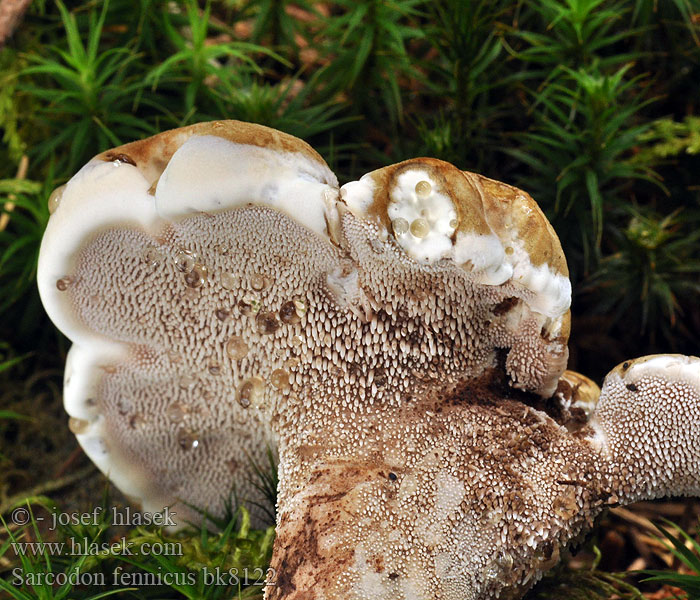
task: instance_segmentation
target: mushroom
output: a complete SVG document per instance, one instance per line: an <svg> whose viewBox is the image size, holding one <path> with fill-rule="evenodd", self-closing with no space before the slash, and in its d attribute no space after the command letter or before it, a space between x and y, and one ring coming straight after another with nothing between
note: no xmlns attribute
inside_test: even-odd
<svg viewBox="0 0 700 600"><path fill-rule="evenodd" d="M700 493L700 359L673 355L647 357L624 363L609 374L602 388L566 369L571 291L565 259L554 231L532 199L521 191L434 159L415 159L375 171L341 188L321 158L304 142L264 127L228 121L181 128L98 155L52 198L54 208L39 256L39 288L49 316L74 342L67 361L64 396L72 428L87 453L112 480L147 511L172 506L179 524L194 517L190 504L220 515L232 485L247 502L258 502L249 467L273 444L280 451L277 532L266 595L270 599L469 599L518 597L558 560L560 549L586 529L605 506L665 495Z"/></svg>

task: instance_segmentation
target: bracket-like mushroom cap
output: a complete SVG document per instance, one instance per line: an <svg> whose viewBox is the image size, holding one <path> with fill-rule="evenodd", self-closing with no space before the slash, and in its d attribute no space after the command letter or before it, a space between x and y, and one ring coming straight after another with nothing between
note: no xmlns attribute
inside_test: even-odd
<svg viewBox="0 0 700 600"><path fill-rule="evenodd" d="M570 328L571 289L566 262L558 238L542 212L532 198L520 190L475 174L461 171L448 163L434 159L420 157L372 172L341 187L341 197L353 214L376 225L381 237L391 236L407 254L421 264L454 264L469 272L469 281L486 286L508 286L514 293L496 312L494 320L501 327L504 338L502 346L511 348L506 365L514 387L536 392L545 397L552 394L565 367L568 354L566 347Z"/></svg>
<svg viewBox="0 0 700 600"><path fill-rule="evenodd" d="M275 446L277 439L270 427L270 407L260 408L255 381L234 380L231 372L271 375L275 368L254 369L266 342L238 326L240 310L258 314L260 289L282 289L290 302L304 291L290 288L277 270L258 261L258 248L266 243L265 233L254 224L253 212L271 224L293 220L293 228L278 236L276 250L290 255L309 238L325 238L317 257L308 261L310 267L331 250L325 234L325 206L337 196L336 178L316 152L299 139L258 125L228 121L201 124L168 132L103 153L93 159L50 199L52 214L42 243L38 277L39 290L46 310L56 325L73 341L66 367L64 398L72 429L88 455L124 492L148 510L156 510L183 498L220 514L236 473L238 493L259 501L249 481L249 460L264 462L266 446ZM212 233L213 213L249 206L247 214L219 220ZM245 240L229 234L228 228L247 231ZM181 506L181 525L189 510ZM287 386L279 374L278 388Z"/></svg>

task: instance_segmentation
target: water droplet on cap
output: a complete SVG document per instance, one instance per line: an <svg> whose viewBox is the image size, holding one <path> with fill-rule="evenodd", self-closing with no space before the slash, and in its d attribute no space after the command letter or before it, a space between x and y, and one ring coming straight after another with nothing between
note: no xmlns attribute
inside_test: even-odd
<svg viewBox="0 0 700 600"><path fill-rule="evenodd" d="M217 359L213 358L209 360L208 365L208 372L212 375L219 375L221 372L221 366Z"/></svg>
<svg viewBox="0 0 700 600"><path fill-rule="evenodd" d="M232 273L228 272L224 272L221 276L221 284L224 289L231 290L235 289L239 286L239 282L238 278Z"/></svg>
<svg viewBox="0 0 700 600"><path fill-rule="evenodd" d="M422 198L426 198L431 194L432 190L432 185L427 181L423 180L418 182L415 186L415 191L418 197Z"/></svg>
<svg viewBox="0 0 700 600"><path fill-rule="evenodd" d="M178 381L178 386L184 390L191 389L195 386L196 382L196 378L190 375L186 374L180 377Z"/></svg>
<svg viewBox="0 0 700 600"><path fill-rule="evenodd" d="M163 257L162 253L153 245L149 244L143 249L142 256L145 262L151 266L155 266L160 263Z"/></svg>
<svg viewBox="0 0 700 600"><path fill-rule="evenodd" d="M280 391L284 391L290 389L290 379L289 374L286 370L282 369L275 369L270 376L270 381L273 386Z"/></svg>
<svg viewBox="0 0 700 600"><path fill-rule="evenodd" d="M250 283L253 290L260 291L265 287L266 283L264 276L257 274L253 274L250 279Z"/></svg>
<svg viewBox="0 0 700 600"><path fill-rule="evenodd" d="M50 214L54 213L58 207L61 201L66 186L65 184L56 188L50 195L47 202L48 206L48 210Z"/></svg>
<svg viewBox="0 0 700 600"><path fill-rule="evenodd" d="M226 344L226 351L229 357L233 360L241 360L248 354L249 348L241 336L234 335L229 338Z"/></svg>
<svg viewBox="0 0 700 600"><path fill-rule="evenodd" d="M407 220L403 218L399 217L392 221L392 225L393 231L396 236L402 235L408 232L409 228L409 224Z"/></svg>
<svg viewBox="0 0 700 600"><path fill-rule="evenodd" d="M177 423L182 421L188 416L189 412L188 407L184 404L180 402L175 402L166 409L166 414L168 418Z"/></svg>
<svg viewBox="0 0 700 600"><path fill-rule="evenodd" d="M72 433L77 435L83 433L88 429L89 423L87 420L71 417L70 416L68 423L69 429Z"/></svg>
<svg viewBox="0 0 700 600"><path fill-rule="evenodd" d="M429 224L424 218L418 218L411 222L410 226L410 230L413 235L418 238L423 238L429 234L430 228Z"/></svg>
<svg viewBox="0 0 700 600"><path fill-rule="evenodd" d="M184 450L189 450L197 448L200 444L197 433L185 428L180 428L177 433L177 441L180 447Z"/></svg>
<svg viewBox="0 0 700 600"><path fill-rule="evenodd" d="M130 416L128 421L130 429L142 429L146 426L146 422L142 415L137 413Z"/></svg>
<svg viewBox="0 0 700 600"><path fill-rule="evenodd" d="M294 302L290 300L282 305L279 312L280 319L283 323L290 324L295 324L300 322L301 317Z"/></svg>
<svg viewBox="0 0 700 600"><path fill-rule="evenodd" d="M260 312L256 317L256 325L259 333L266 335L274 334L279 329L280 325L275 314L271 312Z"/></svg>
<svg viewBox="0 0 700 600"><path fill-rule="evenodd" d="M59 291L66 291L68 288L71 282L72 281L70 277L65 277L61 278L56 281L56 286Z"/></svg>
<svg viewBox="0 0 700 600"><path fill-rule="evenodd" d="M208 275L208 271L206 267L200 263L196 263L190 271L186 273L185 278L185 282L189 288L198 288L202 286L205 282Z"/></svg>
<svg viewBox="0 0 700 600"><path fill-rule="evenodd" d="M238 389L237 398L238 403L244 408L250 407L251 405L256 406L261 402L264 392L264 381L259 376L254 376L244 381Z"/></svg>
<svg viewBox="0 0 700 600"><path fill-rule="evenodd" d="M192 252L187 250L181 249L176 253L175 258L175 265L178 270L185 273L188 273L194 269L196 262L196 254Z"/></svg>

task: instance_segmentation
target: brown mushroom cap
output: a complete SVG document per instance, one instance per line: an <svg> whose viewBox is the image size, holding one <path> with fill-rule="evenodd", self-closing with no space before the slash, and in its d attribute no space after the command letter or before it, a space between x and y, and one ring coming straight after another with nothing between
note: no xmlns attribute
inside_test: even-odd
<svg viewBox="0 0 700 600"><path fill-rule="evenodd" d="M529 196L520 190L471 173L462 172L448 163L434 159L421 158L406 161L372 172L341 188L341 197L354 215L378 227L380 238L391 237L417 264L430 265L452 264L461 268L470 284L479 286L481 295L486 287L512 291L492 313L492 330L500 336L499 346L510 350L505 364L513 386L548 397L553 393L568 358L567 344L570 327L569 309L571 293L566 262L557 237L541 210ZM455 277L454 284L459 286L461 278Z"/></svg>

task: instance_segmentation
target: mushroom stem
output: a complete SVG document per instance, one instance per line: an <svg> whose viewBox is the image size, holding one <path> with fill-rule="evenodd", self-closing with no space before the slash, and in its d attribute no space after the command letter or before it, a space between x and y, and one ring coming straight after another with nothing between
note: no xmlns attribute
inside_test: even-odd
<svg viewBox="0 0 700 600"><path fill-rule="evenodd" d="M596 433L593 439L610 458L611 489L621 504L673 495L700 495L700 358L677 355L654 355L624 362L609 373L605 380L600 399L591 421Z"/></svg>

